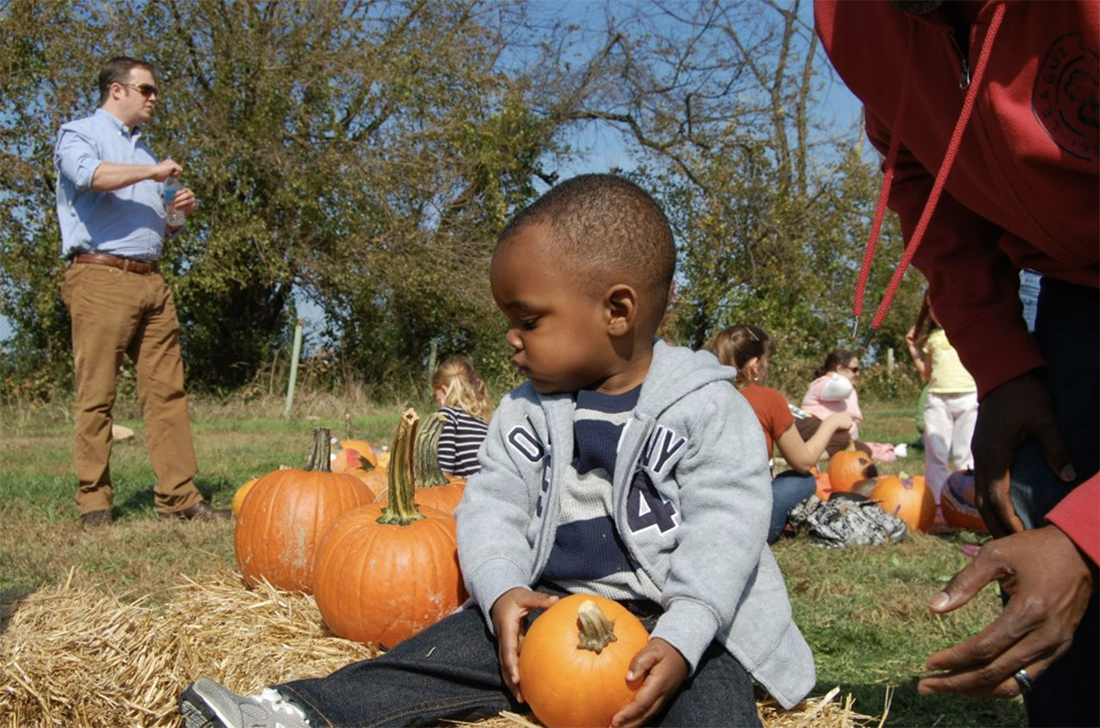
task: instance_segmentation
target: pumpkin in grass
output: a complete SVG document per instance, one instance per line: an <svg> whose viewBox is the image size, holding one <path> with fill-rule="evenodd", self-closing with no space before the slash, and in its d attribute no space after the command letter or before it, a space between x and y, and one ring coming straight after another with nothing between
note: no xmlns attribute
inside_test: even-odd
<svg viewBox="0 0 1100 728"><path fill-rule="evenodd" d="M538 719L549 728L608 726L615 714L633 699L642 682L641 678L629 684L626 677L630 662L648 643L649 635L640 620L616 602L596 595L573 594L559 600L535 619L528 629L521 645L519 660L520 683L524 698Z"/></svg>
<svg viewBox="0 0 1100 728"><path fill-rule="evenodd" d="M927 532L934 526L936 505L931 489L927 487L923 476L912 476L902 473L898 475L890 475L877 478L869 497L888 513L904 521L909 529Z"/></svg>
<svg viewBox="0 0 1100 728"><path fill-rule="evenodd" d="M832 492L832 489L828 473L821 473L816 466L809 469L815 480L815 496L822 501L827 501Z"/></svg>
<svg viewBox="0 0 1100 728"><path fill-rule="evenodd" d="M462 498L467 480L463 478L445 476L438 464L438 452L439 442L446 420L437 414L424 420L418 430L414 447L414 475L415 481L414 500L417 505L433 508L453 514ZM383 490L375 501L384 505L388 503L388 491Z"/></svg>
<svg viewBox="0 0 1100 728"><path fill-rule="evenodd" d="M312 589L312 570L317 545L325 529L339 516L350 509L373 501L373 494L359 479L347 474L331 472L329 468L329 430L319 429L314 431L313 449L305 469L286 468L267 474L256 483L241 505L234 532L234 547L237 562L247 584L254 585L265 579L278 589L310 593Z"/></svg>
<svg viewBox="0 0 1100 728"><path fill-rule="evenodd" d="M458 563L455 519L452 515L431 508L414 506L413 444L419 419L411 408L402 415L395 438L389 476L390 505L383 507L375 502L346 512L330 526L319 545L313 571L313 594L324 621L335 634L343 638L388 649L456 610L467 597Z"/></svg>
<svg viewBox="0 0 1100 728"><path fill-rule="evenodd" d="M828 473L830 485L834 492L847 492L858 482L874 477L878 474L877 469L871 456L850 446L849 448L834 453L829 460Z"/></svg>
<svg viewBox="0 0 1100 728"><path fill-rule="evenodd" d="M330 467L333 472L342 472L361 467L363 459L371 466L378 466L378 461L373 449L365 440L339 440L333 437L331 441Z"/></svg>
<svg viewBox="0 0 1100 728"><path fill-rule="evenodd" d="M973 470L959 470L950 475L941 493L941 506L945 522L953 528L972 531L979 533L989 533L988 529L976 505L976 490Z"/></svg>
<svg viewBox="0 0 1100 728"><path fill-rule="evenodd" d="M253 477L242 485L235 493L232 499L231 506L231 510L234 517L238 516L241 507L245 498L254 486L261 478L259 477Z"/></svg>

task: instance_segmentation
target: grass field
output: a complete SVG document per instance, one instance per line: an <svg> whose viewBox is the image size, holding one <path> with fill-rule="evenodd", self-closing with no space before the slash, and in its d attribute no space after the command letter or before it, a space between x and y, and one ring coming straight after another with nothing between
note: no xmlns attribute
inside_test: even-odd
<svg viewBox="0 0 1100 728"><path fill-rule="evenodd" d="M886 715L886 726L1026 726L1020 701L975 701L958 697L918 697L914 683L928 654L976 632L1000 611L996 590L988 587L972 604L955 614L934 618L925 608L930 597L967 561L959 546L980 540L967 532L935 536L917 533L896 546L827 551L815 547L803 536L783 539L773 548L786 577L796 619L816 654L819 697L835 687L855 698L855 711L867 715ZM72 579L154 602L184 575L194 580L235 568L231 524L197 524L157 521L152 506L152 473L145 453L141 421L132 404L121 403L117 422L138 431L137 437L117 445L112 462L116 525L85 533L78 526L71 471L71 423L65 406L7 406L1 416L0 456L0 590L28 592ZM248 479L286 465L300 467L307 458L313 427L330 427L334 436L389 443L402 403L378 405L354 398L307 396L299 399L292 419L282 418L283 402L269 397L250 402L192 401L195 441L201 469L197 484L219 507L227 507L236 488ZM864 440L898 443L918 441L914 404L863 402L866 419L861 435ZM922 453L912 451L910 457L882 466L884 472L923 473Z"/></svg>

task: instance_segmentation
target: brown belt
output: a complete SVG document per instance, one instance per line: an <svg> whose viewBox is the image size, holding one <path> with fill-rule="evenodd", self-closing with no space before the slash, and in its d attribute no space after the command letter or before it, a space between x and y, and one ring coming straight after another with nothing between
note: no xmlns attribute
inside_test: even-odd
<svg viewBox="0 0 1100 728"><path fill-rule="evenodd" d="M73 261L75 263L106 265L130 272L141 274L157 273L159 269L157 261L148 262L101 253L82 253L74 256Z"/></svg>

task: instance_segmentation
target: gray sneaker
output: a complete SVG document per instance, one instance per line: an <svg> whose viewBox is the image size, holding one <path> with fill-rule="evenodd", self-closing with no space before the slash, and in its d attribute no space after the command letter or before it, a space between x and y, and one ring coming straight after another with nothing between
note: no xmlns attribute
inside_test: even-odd
<svg viewBox="0 0 1100 728"><path fill-rule="evenodd" d="M179 698L179 709L185 728L309 728L309 723L300 709L282 699L275 691L267 690L260 697L246 697L237 695L214 681L200 678L188 686Z"/></svg>

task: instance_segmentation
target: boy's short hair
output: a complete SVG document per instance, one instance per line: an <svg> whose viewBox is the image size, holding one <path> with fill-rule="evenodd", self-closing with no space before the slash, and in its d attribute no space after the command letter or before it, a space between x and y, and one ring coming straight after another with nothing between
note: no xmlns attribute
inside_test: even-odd
<svg viewBox="0 0 1100 728"><path fill-rule="evenodd" d="M671 227L665 214L650 194L629 180L611 174L587 174L575 177L558 184L516 215L501 233L497 247L503 245L517 230L533 224L546 224L554 231L554 244L568 261L583 268L585 283L597 296L612 284L624 282L632 284L645 299L643 304L656 318L655 328L667 305L669 290L675 271L676 251Z"/></svg>

